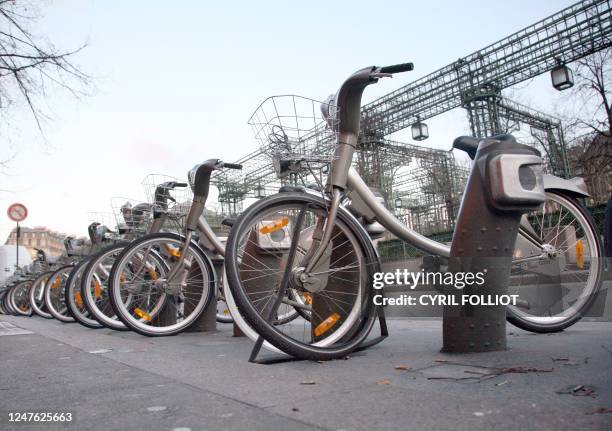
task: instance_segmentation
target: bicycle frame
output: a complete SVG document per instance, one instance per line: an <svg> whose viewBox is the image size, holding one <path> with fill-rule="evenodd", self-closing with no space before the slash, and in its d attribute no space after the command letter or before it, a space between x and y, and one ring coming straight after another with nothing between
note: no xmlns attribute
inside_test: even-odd
<svg viewBox="0 0 612 431"><path fill-rule="evenodd" d="M313 245L314 250L309 255L304 271L308 275L318 263L329 243L338 208L343 196L351 192L351 199L360 205L368 218L375 218L382 226L402 240L428 253L442 257L450 257L450 246L438 242L424 236L400 222L375 196L352 166L352 159L357 146L360 129L360 110L362 93L366 86L376 82L379 78L389 76L393 73L413 69L402 65L385 68L368 67L357 71L344 82L335 97L335 105L340 107L338 128L333 127L333 123L327 122L338 134L329 175L327 179L326 192L331 201L326 220L321 219L317 225L314 237L318 239ZM581 197L588 196L585 181L579 178L568 180L545 174L542 178L544 189L563 190L574 196ZM523 235L533 244L542 247L541 242L531 236L526 229ZM546 256L544 250L541 256Z"/></svg>
<svg viewBox="0 0 612 431"><path fill-rule="evenodd" d="M360 176L354 167L350 167L347 176L347 188L353 202L360 201L363 205L357 205L371 211L366 216L373 217L390 232L402 240L425 252L438 256L448 258L450 254L450 246L431 239L408 227L395 217L373 193ZM583 185L584 181L580 179L567 180L550 175L543 175L545 190L563 190L580 197L588 196ZM538 246L543 246L540 240L532 237L527 230L521 227L520 233L524 238ZM530 258L515 260L516 263L545 257L545 252L540 256L534 256ZM328 245L325 241L325 234L319 244L318 249L322 250ZM332 200L330 215L336 204ZM313 259L313 268L317 260Z"/></svg>
<svg viewBox="0 0 612 431"><path fill-rule="evenodd" d="M351 198L355 199L354 194L374 213L378 222L382 224L387 230L406 242L426 252L443 257L450 257L450 246L438 242L426 237L411 229L402 223L379 201L352 166L348 171L347 183L350 190L352 189Z"/></svg>

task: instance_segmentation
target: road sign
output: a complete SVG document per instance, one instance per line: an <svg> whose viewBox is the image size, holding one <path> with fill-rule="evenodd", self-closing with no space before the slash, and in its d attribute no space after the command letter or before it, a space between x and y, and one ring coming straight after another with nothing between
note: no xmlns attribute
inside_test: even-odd
<svg viewBox="0 0 612 431"><path fill-rule="evenodd" d="M25 220L28 214L27 208L23 204L17 203L13 203L15 204L10 205L7 211L8 216L12 221L19 222Z"/></svg>

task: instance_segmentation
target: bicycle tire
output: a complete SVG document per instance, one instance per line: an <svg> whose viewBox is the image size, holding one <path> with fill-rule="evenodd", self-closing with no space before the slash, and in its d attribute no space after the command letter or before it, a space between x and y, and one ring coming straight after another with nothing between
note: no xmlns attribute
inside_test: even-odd
<svg viewBox="0 0 612 431"><path fill-rule="evenodd" d="M65 290L65 301L70 313L77 322L86 327L92 329L98 329L104 327L97 320L89 318L89 316L82 312L80 308L83 308L88 314L89 312L85 306L80 287L83 273L91 257L85 257L76 264L69 276L64 288Z"/></svg>
<svg viewBox="0 0 612 431"><path fill-rule="evenodd" d="M76 321L72 316L68 307L66 305L66 313L65 315L56 310L52 303L51 294L51 289L59 289L63 292L66 292L61 284L66 282L70 272L74 269L74 265L66 265L59 268L54 272L51 275L45 286L44 295L46 308L55 319L65 323L72 323ZM53 286L57 281L58 277L62 277L59 282L54 288ZM64 300L60 298L60 303Z"/></svg>
<svg viewBox="0 0 612 431"><path fill-rule="evenodd" d="M318 346L302 343L283 334L259 314L242 288L238 265L238 251L240 238L259 213L265 211L266 207L273 207L281 204L314 205L320 208L328 208L329 202L318 195L307 193L280 193L260 200L251 206L239 216L230 232L226 247L226 271L231 292L240 314L253 329L274 347L296 358L310 360L330 360L344 357L357 348L367 337L375 321L375 307L371 297L374 290L366 286L371 284L373 273L380 270L380 261L371 241L365 230L357 220L341 206L338 211L338 220L342 221L355 237L364 254L368 281L365 288L366 296L363 303L367 309L365 313L342 341L341 346L337 343L329 346Z"/></svg>
<svg viewBox="0 0 612 431"><path fill-rule="evenodd" d="M53 319L53 315L42 309L45 307L44 300L44 290L46 282L53 271L48 271L41 274L34 279L32 287L30 290L30 303L33 310L35 314L41 317L48 319ZM40 300L35 297L37 290L40 290ZM39 306L39 302L41 303Z"/></svg>
<svg viewBox="0 0 612 431"><path fill-rule="evenodd" d="M586 208L576 200L576 198L566 193L559 191L547 191L547 194L556 196L573 208L584 217L588 229L590 229L597 255L594 260L597 265L594 282L594 288L587 298L573 314L560 321L548 323L537 322L524 317L514 306L507 306L507 321L516 326L527 331L538 333L548 333L561 331L571 326L580 320L587 311L597 297L601 284L604 264L603 253L603 246L600 236L597 231L596 225L592 217Z"/></svg>
<svg viewBox="0 0 612 431"><path fill-rule="evenodd" d="M120 243L108 247L93 255L87 264L82 278L81 287L81 293L86 307L93 317L102 325L110 329L121 331L127 331L131 330L114 314L114 318L106 315L96 302L96 298L91 293L91 285L97 283L101 284L99 295L108 295L110 276L105 283L100 283L95 273L101 263L101 261L116 253L119 254L129 243ZM109 300L108 307L112 308Z"/></svg>
<svg viewBox="0 0 612 431"><path fill-rule="evenodd" d="M164 336L171 336L176 335L186 330L198 321L198 319L209 305L215 296L216 282L216 278L213 265L210 259L206 254L195 242L191 242L189 247L192 252L196 254L204 265L208 275L207 280L209 286L204 296L204 301L199 304L190 316L188 323L166 327L147 327L139 325L130 313L125 308L122 302L120 288L121 282L120 278L121 268L126 265L123 261L129 257L133 250L138 248L145 243L163 239L174 242L181 243L184 241L184 237L178 234L161 232L143 236L129 244L120 254L117 258L110 273L109 282L111 304L116 314L123 323L132 330L142 335L153 337ZM166 271L170 268L160 256L161 261L166 265Z"/></svg>

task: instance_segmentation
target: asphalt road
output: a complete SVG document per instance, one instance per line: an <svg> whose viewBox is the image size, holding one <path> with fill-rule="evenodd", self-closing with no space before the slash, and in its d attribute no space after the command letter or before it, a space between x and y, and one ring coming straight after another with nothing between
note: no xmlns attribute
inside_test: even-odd
<svg viewBox="0 0 612 431"><path fill-rule="evenodd" d="M612 407L612 322L580 322L565 332L552 335L534 335L508 326L508 351L464 355L440 353L442 331L440 320L390 320L391 337L375 347L344 360L328 362L284 362L271 365L250 364L246 361L252 345L247 339L232 337L230 325L224 325L215 333L190 333L168 338L146 338L133 333L88 329L78 325L37 318L0 316L0 430L55 429L102 430L316 430L481 430L612 430L612 413L602 413ZM8 422L10 412L71 412L74 420L68 424L29 424Z"/></svg>

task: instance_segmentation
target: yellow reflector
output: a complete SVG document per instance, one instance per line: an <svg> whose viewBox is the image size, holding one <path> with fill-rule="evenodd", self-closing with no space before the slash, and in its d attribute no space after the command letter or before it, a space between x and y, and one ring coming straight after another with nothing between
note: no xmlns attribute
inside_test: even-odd
<svg viewBox="0 0 612 431"><path fill-rule="evenodd" d="M228 309L224 309L223 312L224 315L229 315L230 313Z"/></svg>
<svg viewBox="0 0 612 431"><path fill-rule="evenodd" d="M82 297L80 292L77 292L75 295L75 301L78 307L82 308L84 306Z"/></svg>
<svg viewBox="0 0 612 431"><path fill-rule="evenodd" d="M576 244L576 262L577 266L580 270L584 268L584 245L582 240L578 240Z"/></svg>
<svg viewBox="0 0 612 431"><path fill-rule="evenodd" d="M145 311L139 308L135 308L134 311L137 316L142 319L146 321L151 321L152 319L151 315L149 314Z"/></svg>
<svg viewBox="0 0 612 431"><path fill-rule="evenodd" d="M171 255L172 256L177 258L181 256L181 252L179 248L166 244L165 246L168 251Z"/></svg>
<svg viewBox="0 0 612 431"><path fill-rule="evenodd" d="M94 290L96 300L102 296L102 292L101 285L97 280L95 283ZM123 279L124 274L123 273L121 278ZM123 280L122 281L123 283Z"/></svg>
<svg viewBox="0 0 612 431"><path fill-rule="evenodd" d="M312 305L312 296L309 292L305 292L304 295L305 300L308 305Z"/></svg>
<svg viewBox="0 0 612 431"><path fill-rule="evenodd" d="M51 287L52 288L54 289L59 287L61 284L61 277L57 277L54 281Z"/></svg>
<svg viewBox="0 0 612 431"><path fill-rule="evenodd" d="M156 280L158 279L158 275L155 269L153 268L149 268L149 272L152 279L152 280Z"/></svg>
<svg viewBox="0 0 612 431"><path fill-rule="evenodd" d="M328 317L315 328L314 332L315 336L319 337L320 336L331 329L338 321L341 317L338 313L334 313Z"/></svg>
<svg viewBox="0 0 612 431"><path fill-rule="evenodd" d="M260 229L260 233L264 234L268 234L276 231L279 230L288 225L289 221L289 219L288 218L284 218L279 221L274 223L274 224L266 226L264 226Z"/></svg>

